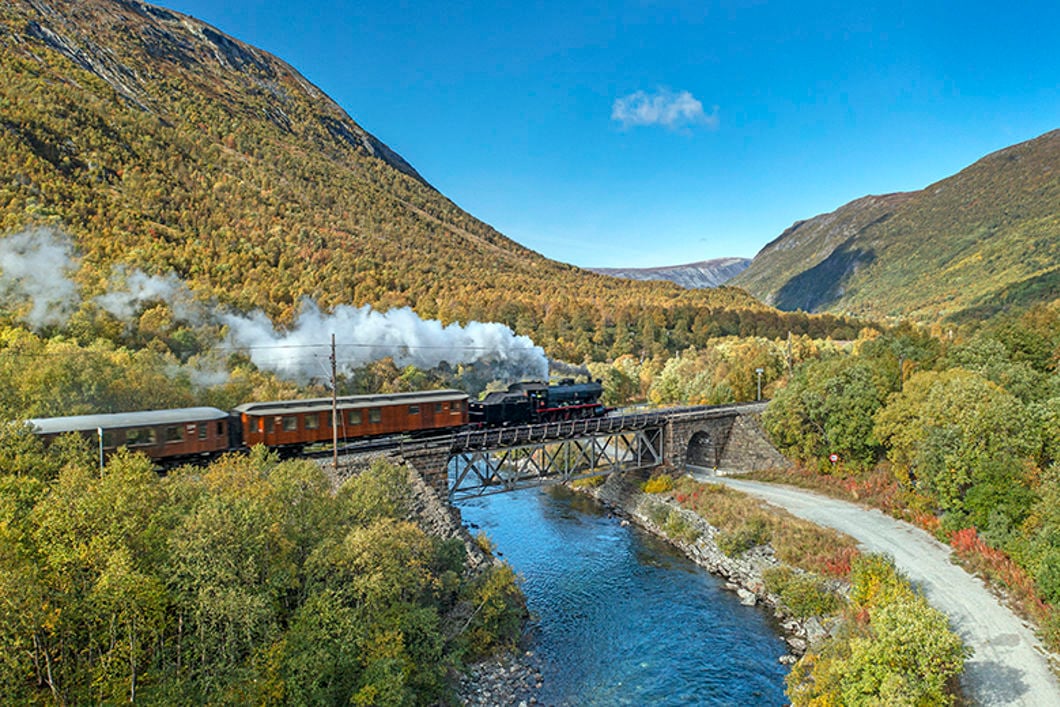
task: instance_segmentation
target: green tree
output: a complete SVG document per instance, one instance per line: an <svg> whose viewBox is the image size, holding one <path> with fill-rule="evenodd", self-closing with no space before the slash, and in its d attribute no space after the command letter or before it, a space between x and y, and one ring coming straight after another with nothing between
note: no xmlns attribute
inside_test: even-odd
<svg viewBox="0 0 1060 707"><path fill-rule="evenodd" d="M942 511L961 515L967 510L965 496L974 483L1007 485L1021 483L1021 475L1013 472L1021 467L1021 460L1030 456L1040 446L1039 431L1018 399L979 375L959 368L941 372L925 372L914 375L900 394L896 394L876 418L875 434L889 446L888 455L902 479L932 494ZM1008 465L1009 473L997 473L997 464Z"/></svg>
<svg viewBox="0 0 1060 707"><path fill-rule="evenodd" d="M214 464L201 479L189 472L175 476L171 495L177 503L184 501L185 509L168 535L168 561L165 569L167 586L172 594L181 630L176 641L191 678L207 695L219 689L239 675L256 646L273 639L279 629L284 596L295 588L292 545L283 538L283 529L265 473L250 460L231 457Z"/></svg>
<svg viewBox="0 0 1060 707"><path fill-rule="evenodd" d="M945 616L927 604L896 569L891 559L880 555L861 555L852 562L850 605L845 613L844 629L826 640L819 650L806 653L793 668L787 679L787 694L796 707L830 705L949 705L955 701L949 689L951 681L962 671L966 651L959 637L951 631Z"/></svg>
<svg viewBox="0 0 1060 707"><path fill-rule="evenodd" d="M881 446L874 431L874 416L881 409L886 390L868 362L855 358L840 357L805 363L797 367L789 385L776 393L763 415L763 426L778 448L825 471L830 467L828 460L829 454L836 453L845 465L860 471L873 465L881 453Z"/></svg>
<svg viewBox="0 0 1060 707"><path fill-rule="evenodd" d="M930 607L922 597L913 595L901 597L870 611L869 636L853 638L841 681L841 693L844 704L929 705L953 704L954 699L947 689L949 681L963 670L965 651L960 638L950 631L946 617Z"/></svg>

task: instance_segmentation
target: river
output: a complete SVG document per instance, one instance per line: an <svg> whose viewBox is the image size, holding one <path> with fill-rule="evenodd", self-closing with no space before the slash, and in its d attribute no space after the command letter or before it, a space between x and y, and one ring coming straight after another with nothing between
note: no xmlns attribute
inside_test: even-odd
<svg viewBox="0 0 1060 707"><path fill-rule="evenodd" d="M783 705L786 668L777 661L786 651L770 615L764 609L743 606L723 583L653 536L613 516L592 500L557 486L547 490L531 489L479 498L460 503L460 511L473 532L484 531L493 542L497 553L519 573L533 619L530 650L534 651L545 681L539 701L548 705Z"/></svg>

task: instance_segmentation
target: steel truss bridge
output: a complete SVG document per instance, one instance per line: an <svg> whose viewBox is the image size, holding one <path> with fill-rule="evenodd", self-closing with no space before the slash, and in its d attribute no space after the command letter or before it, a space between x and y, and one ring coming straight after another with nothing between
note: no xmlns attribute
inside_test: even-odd
<svg viewBox="0 0 1060 707"><path fill-rule="evenodd" d="M448 465L449 495L453 501L530 487L607 474L617 470L637 470L657 467L664 461L663 428L666 419L652 413L570 421L470 432L454 436Z"/></svg>
<svg viewBox="0 0 1060 707"><path fill-rule="evenodd" d="M347 459L368 454L386 454L412 466L435 491L452 501L608 474L614 471L635 471L652 469L664 464L683 469L687 463L715 469L727 464L747 470L787 463L765 440L766 454L754 448L754 435L744 429L736 442L733 434L734 422L744 416L761 414L765 402L660 409L641 412L627 411L603 417L497 428L469 429L428 437L402 437L381 439L347 445L339 452ZM323 451L306 454L323 457Z"/></svg>
<svg viewBox="0 0 1060 707"><path fill-rule="evenodd" d="M691 449L700 461L716 467L734 418L748 411L749 404L702 406L613 414L606 417L497 428L466 430L429 439L403 440L394 451L417 468L433 487L452 501L554 483L559 483L621 471L653 469L667 462L682 467Z"/></svg>

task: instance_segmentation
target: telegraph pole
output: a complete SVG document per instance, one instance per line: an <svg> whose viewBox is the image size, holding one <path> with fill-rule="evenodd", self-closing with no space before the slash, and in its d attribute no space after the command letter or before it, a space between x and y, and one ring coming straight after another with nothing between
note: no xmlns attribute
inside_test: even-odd
<svg viewBox="0 0 1060 707"><path fill-rule="evenodd" d="M338 449L337 445L338 439L337 404L337 383L336 368L337 364L336 353L335 334L331 333L331 353L330 357L331 369L332 411L333 443L333 468L336 474L338 473Z"/></svg>

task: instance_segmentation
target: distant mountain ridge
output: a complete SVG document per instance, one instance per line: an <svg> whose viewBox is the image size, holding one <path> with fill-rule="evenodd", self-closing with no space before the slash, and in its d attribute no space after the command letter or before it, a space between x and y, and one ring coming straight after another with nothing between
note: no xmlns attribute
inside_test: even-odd
<svg viewBox="0 0 1060 707"><path fill-rule="evenodd" d="M750 266L727 284L743 287L768 304L790 311L847 313L873 318L910 316L931 322L940 318L985 318L1009 308L1020 308L1060 300L1060 129L990 154L963 170L920 191L863 197L830 212L796 223L757 253Z"/></svg>
<svg viewBox="0 0 1060 707"><path fill-rule="evenodd" d="M609 276L638 280L664 280L673 282L687 289L715 288L727 282L747 268L751 261L747 258L721 258L680 265L645 268L586 268L590 271Z"/></svg>

